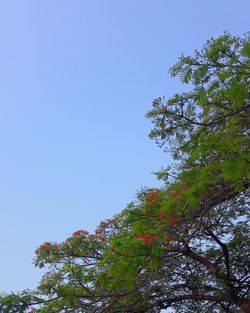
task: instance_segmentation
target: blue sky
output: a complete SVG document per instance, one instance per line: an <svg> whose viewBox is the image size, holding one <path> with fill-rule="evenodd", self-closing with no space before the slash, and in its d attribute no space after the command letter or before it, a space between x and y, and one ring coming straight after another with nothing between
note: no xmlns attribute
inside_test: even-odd
<svg viewBox="0 0 250 313"><path fill-rule="evenodd" d="M152 173L171 163L170 158L147 137L151 124L145 117L153 99L164 95L168 97L184 88L177 80L170 78L167 72L170 66L174 64L181 53L190 54L212 36L220 36L226 29L236 35L240 35L249 30L250 1L246 0L197 1L123 0L71 0L15 1L8 0L0 2L0 164L0 207L1 211L0 230L1 257L0 262L0 290L17 290L36 287L42 271L33 267L32 260L35 248L45 241L62 241L78 228L93 231L102 219L110 217L124 208L133 198L137 190L143 186L161 186Z"/></svg>

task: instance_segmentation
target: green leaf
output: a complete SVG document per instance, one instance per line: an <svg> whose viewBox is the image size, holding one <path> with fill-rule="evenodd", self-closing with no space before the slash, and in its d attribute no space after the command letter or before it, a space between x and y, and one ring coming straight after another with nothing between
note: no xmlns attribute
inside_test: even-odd
<svg viewBox="0 0 250 313"><path fill-rule="evenodd" d="M250 57L250 43L246 43L244 47L242 48L241 53L246 56L249 57Z"/></svg>

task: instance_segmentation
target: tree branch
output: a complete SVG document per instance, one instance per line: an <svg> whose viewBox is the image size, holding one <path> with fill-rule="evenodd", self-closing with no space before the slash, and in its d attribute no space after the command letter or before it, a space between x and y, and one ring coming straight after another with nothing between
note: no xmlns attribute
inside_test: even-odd
<svg viewBox="0 0 250 313"><path fill-rule="evenodd" d="M215 241L222 249L225 261L226 269L226 276L228 280L230 276L230 269L229 252L227 246L227 245L220 241L220 239L214 234L213 233L209 228L206 228L206 231Z"/></svg>

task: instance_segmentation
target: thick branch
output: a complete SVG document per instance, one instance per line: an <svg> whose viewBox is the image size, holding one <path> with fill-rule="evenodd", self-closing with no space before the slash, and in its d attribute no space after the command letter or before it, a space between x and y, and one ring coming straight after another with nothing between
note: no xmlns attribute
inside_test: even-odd
<svg viewBox="0 0 250 313"><path fill-rule="evenodd" d="M205 266L211 273L217 276L218 274L218 268L205 257L202 256L198 254L191 250L189 246L186 246L183 250L182 248L182 253L187 256L199 262Z"/></svg>
<svg viewBox="0 0 250 313"><path fill-rule="evenodd" d="M177 302L185 301L186 300L201 301L205 301L223 302L234 303L235 305L235 300L230 297L230 296L226 294L219 295L215 295L197 294L190 294L186 295L182 295L169 299L160 300L157 304L163 308L167 308L171 306L173 304Z"/></svg>
<svg viewBox="0 0 250 313"><path fill-rule="evenodd" d="M206 229L207 233L217 242L222 249L225 261L226 269L226 276L228 280L230 276L230 267L229 256L229 252L227 246L227 245L220 241L220 239L214 234L213 233L210 229Z"/></svg>
<svg viewBox="0 0 250 313"><path fill-rule="evenodd" d="M208 196L204 197L204 198L201 202L200 206L192 212L192 218L196 218L200 217L205 214L208 210L218 204L223 203L223 202L231 199L239 193L240 192L236 191L232 183L228 183L226 184L222 184L218 186L214 190L210 192ZM249 187L249 183L247 182L243 184L246 189Z"/></svg>

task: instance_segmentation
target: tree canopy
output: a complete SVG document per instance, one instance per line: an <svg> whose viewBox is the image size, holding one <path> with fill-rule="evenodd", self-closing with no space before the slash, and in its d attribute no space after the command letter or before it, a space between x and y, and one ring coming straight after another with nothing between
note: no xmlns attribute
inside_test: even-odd
<svg viewBox="0 0 250 313"><path fill-rule="evenodd" d="M179 76L182 82L188 85L190 91L176 94L169 99L161 98L155 99L147 117L151 119L153 126L150 136L159 145L171 153L174 163L171 167L162 169L155 175L165 183L161 189L146 188L138 192L135 200L119 214L100 223L93 235L84 230L76 231L62 243L45 242L36 250L34 262L36 266L48 269L36 290L28 290L15 294L2 294L0 301L0 312L52 312L118 312L157 312L170 308L177 313L200 312L250 312L249 292L250 288L249 190L250 166L249 148L250 144L249 114L250 100L250 38L248 34L241 38L226 33L216 39L207 40L201 51L196 50L194 56L181 56L178 61L170 70L171 76Z"/></svg>

